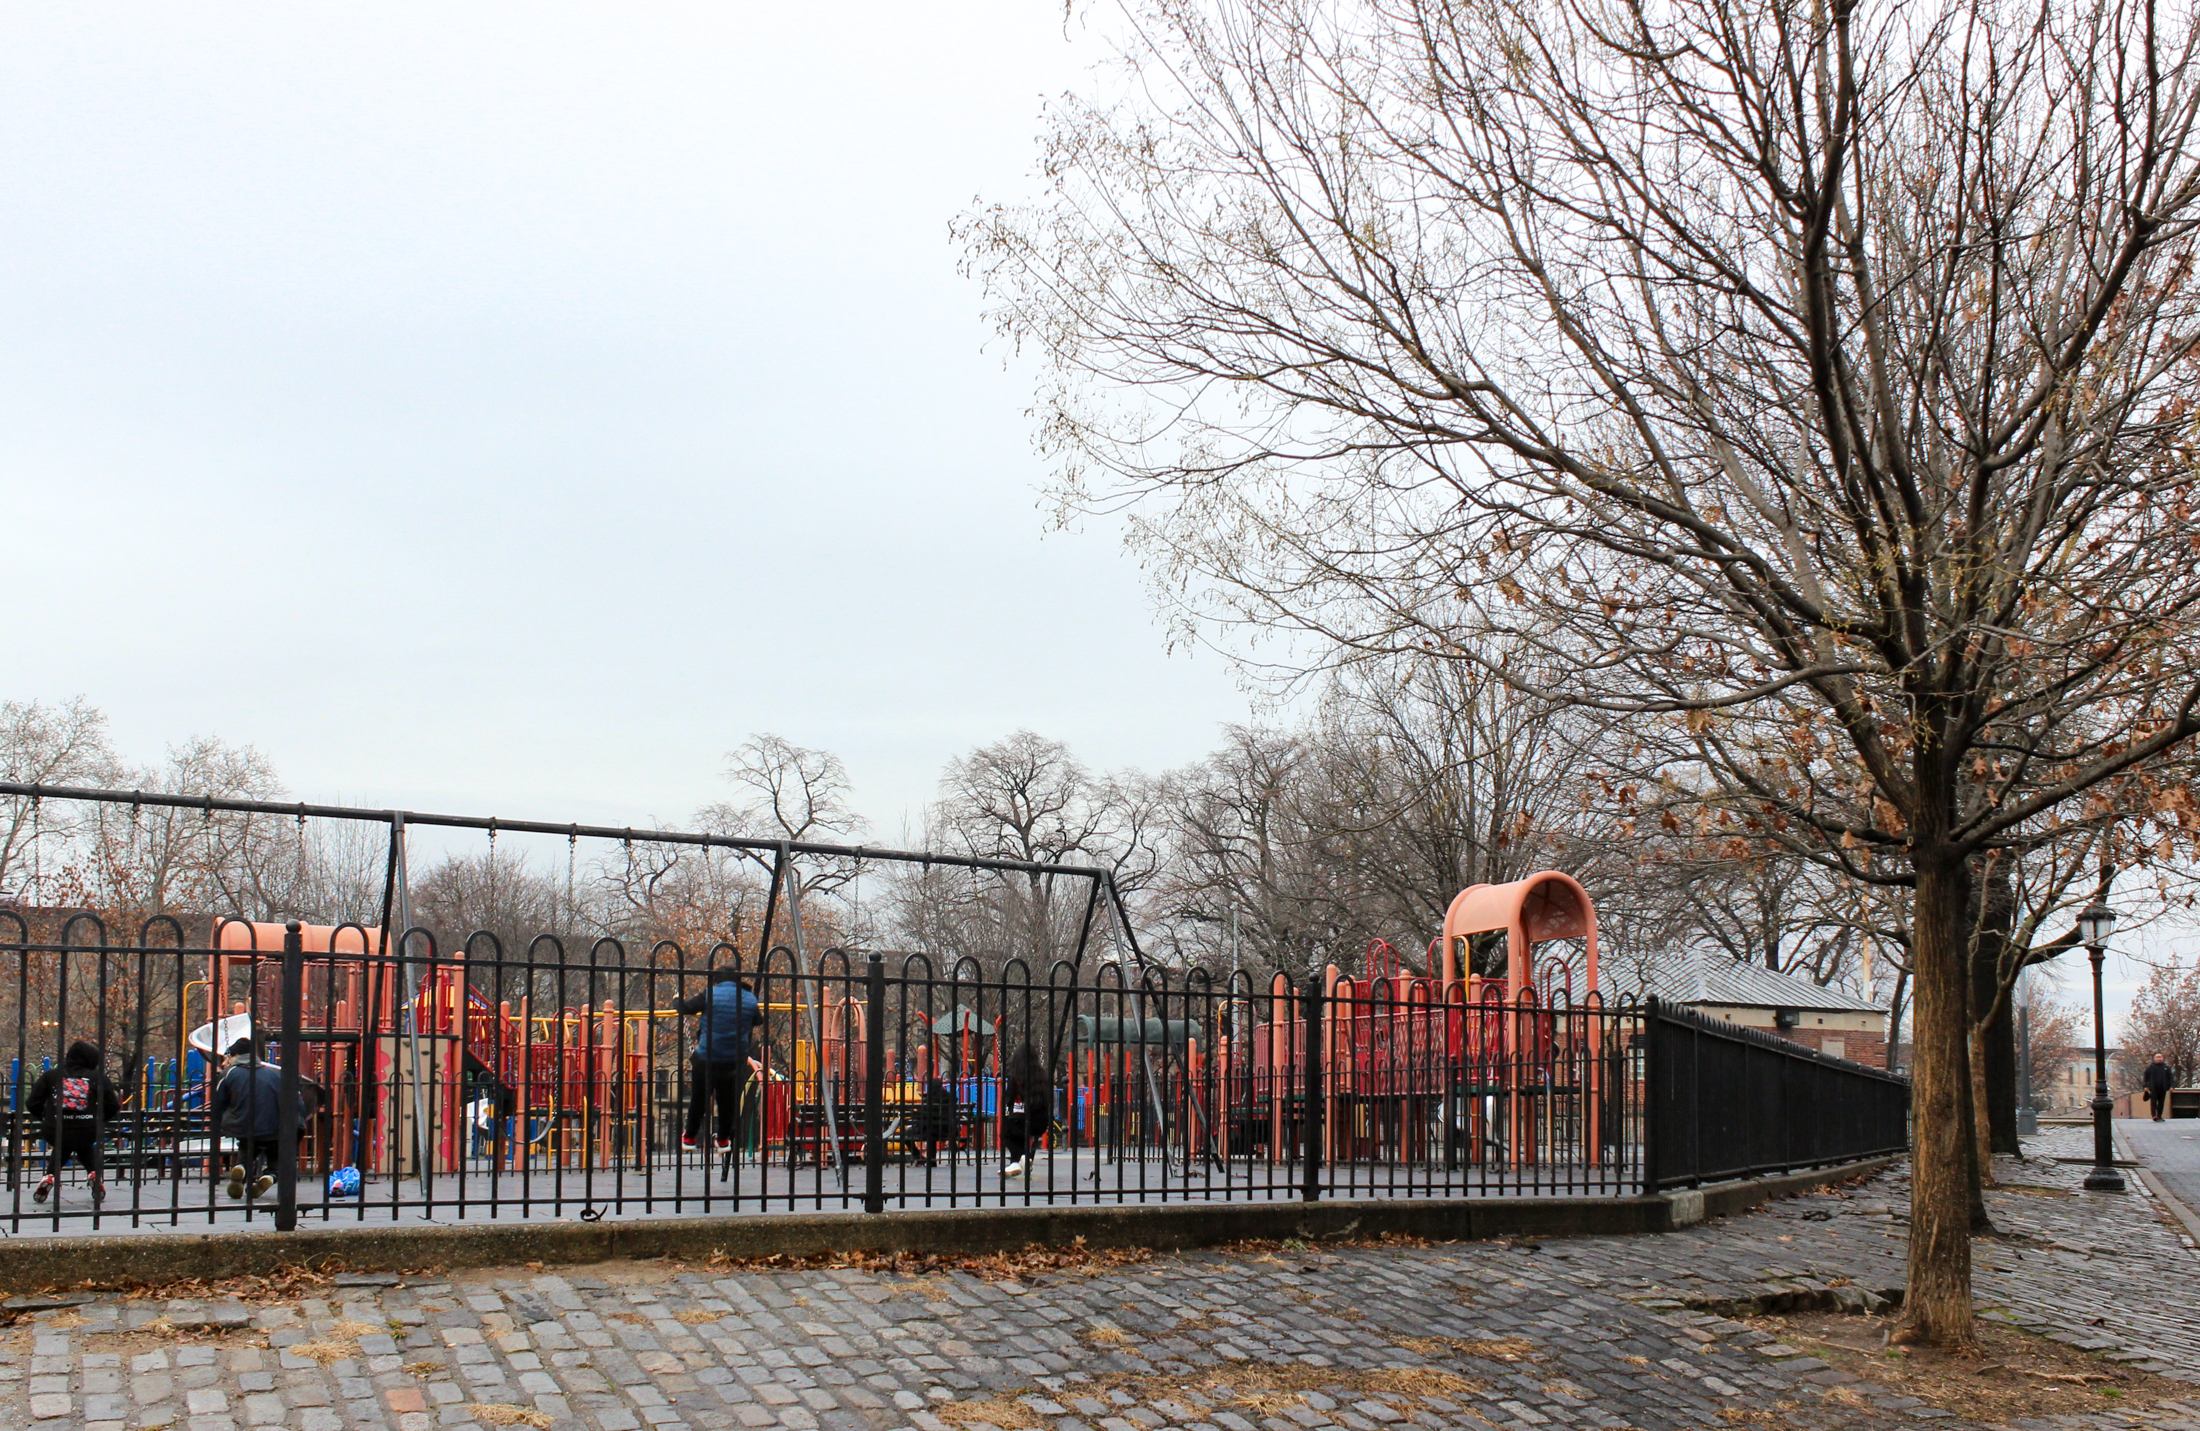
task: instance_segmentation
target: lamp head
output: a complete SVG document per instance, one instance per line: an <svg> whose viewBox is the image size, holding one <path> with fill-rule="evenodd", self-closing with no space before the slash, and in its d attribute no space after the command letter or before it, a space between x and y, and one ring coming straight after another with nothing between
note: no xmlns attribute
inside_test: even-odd
<svg viewBox="0 0 2200 1431"><path fill-rule="evenodd" d="M2117 919L2114 911L2097 899L2078 914L2076 921L2081 942L2089 946L2100 946L2106 943Z"/></svg>

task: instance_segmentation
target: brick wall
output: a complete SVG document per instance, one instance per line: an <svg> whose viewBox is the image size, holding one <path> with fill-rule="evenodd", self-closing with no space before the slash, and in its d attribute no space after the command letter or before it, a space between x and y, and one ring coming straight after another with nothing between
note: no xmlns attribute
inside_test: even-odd
<svg viewBox="0 0 2200 1431"><path fill-rule="evenodd" d="M1806 1029L1780 1030L1769 1030L1780 1037L1818 1051L1877 1068L1887 1068L1887 1045L1883 1036L1853 1030L1845 1031Z"/></svg>

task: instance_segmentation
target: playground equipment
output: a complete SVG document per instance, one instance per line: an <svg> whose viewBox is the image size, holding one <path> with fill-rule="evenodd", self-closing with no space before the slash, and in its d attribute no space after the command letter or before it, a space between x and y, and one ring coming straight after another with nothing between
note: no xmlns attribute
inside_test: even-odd
<svg viewBox="0 0 2200 1431"><path fill-rule="evenodd" d="M697 1025L670 1006L699 987L711 964L740 961L765 1011L737 1149L772 1163L844 1170L867 1155L866 1098L881 1101L885 1158L916 1163L998 1147L1003 1064L1021 1042L1037 1047L1057 1080L1056 1122L1063 1140L1109 1157L1337 1163L1517 1167L1564 1157L1593 1162L1613 1145L1616 1021L1601 1018L1595 907L1572 877L1548 870L1509 884L1473 886L1454 897L1421 962L1376 939L1359 970L1216 987L1117 964L1050 984L934 974L907 964L876 986L844 950L804 956L797 895L788 890L789 942L745 963L723 945L697 964L636 961L615 945L575 958L554 947L512 960L489 939L440 955L419 931L402 944L358 925L300 926L299 1072L322 1093L299 1143L305 1170L423 1178L458 1172L641 1168L676 1154ZM191 974L143 1041L148 1058L138 1107L177 1113L167 1155L178 1166L219 1155L203 1116L222 1054L240 1037L279 1057L285 925L222 920L204 951L177 949ZM1309 1092L1321 1106L1319 1141L1309 1149ZM19 1059L15 1082L37 1076Z"/></svg>
<svg viewBox="0 0 2200 1431"><path fill-rule="evenodd" d="M1507 884L1471 886L1450 901L1441 932L1428 946L1427 973L1415 972L1396 949L1381 939L1370 944L1363 973L1356 979L1329 965L1304 998L1325 1005L1325 1038L1310 1061L1301 994L1279 973L1271 985L1270 1016L1257 1026L1244 1072L1231 1080L1240 1091L1242 1140L1284 1150L1303 1137L1291 1097L1272 1093L1319 1077L1328 1114L1322 1128L1322 1154L1329 1159L1402 1162L1479 1160L1492 1151L1515 1165L1535 1158L1543 1125L1558 1106L1588 1123L1571 1142L1595 1151L1605 1145L1605 1048L1597 987L1597 937L1594 905L1577 881L1561 872L1543 871ZM1580 939L1580 990L1572 958L1537 961L1539 945Z"/></svg>

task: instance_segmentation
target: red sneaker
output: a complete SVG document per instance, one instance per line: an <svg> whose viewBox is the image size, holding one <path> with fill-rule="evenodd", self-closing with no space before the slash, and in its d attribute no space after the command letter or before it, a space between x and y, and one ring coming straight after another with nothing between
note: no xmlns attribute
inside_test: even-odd
<svg viewBox="0 0 2200 1431"><path fill-rule="evenodd" d="M698 1147L698 1140L694 1134L683 1134L681 1138L681 1148L691 1150Z"/></svg>

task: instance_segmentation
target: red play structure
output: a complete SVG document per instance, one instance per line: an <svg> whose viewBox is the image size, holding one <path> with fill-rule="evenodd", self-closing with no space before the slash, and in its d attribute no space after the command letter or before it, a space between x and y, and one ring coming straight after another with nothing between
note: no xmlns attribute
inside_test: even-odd
<svg viewBox="0 0 2200 1431"><path fill-rule="evenodd" d="M1416 973L1387 941L1371 944L1362 976L1354 979L1331 965L1320 979L1324 1037L1312 1076L1321 1079L1329 1116L1323 1127L1323 1155L1332 1159L1415 1162L1441 1155L1476 1159L1493 1146L1514 1164L1536 1157L1540 1117L1554 1088L1591 1095L1579 1101L1590 1124L1581 1143L1596 1149L1603 1075L1596 920L1593 904L1577 880L1546 870L1509 884L1472 886L1450 902L1440 936L1427 946L1428 971ZM1301 1086L1309 1075L1302 996L1279 973L1272 985L1269 1018L1256 1026L1247 1080L1269 1117L1269 1147L1284 1148L1294 1141L1287 1099L1259 1096L1259 1089ZM1579 978L1573 960L1537 961L1538 945L1575 938L1582 942ZM1502 963L1486 957L1476 973L1475 936L1503 932Z"/></svg>
<svg viewBox="0 0 2200 1431"><path fill-rule="evenodd" d="M1513 1167L1553 1156L1545 1136L1555 1118L1571 1119L1564 1145L1593 1161L1602 1147L1612 1034L1600 1014L1596 911L1574 878L1548 870L1509 884L1472 886L1454 898L1419 970L1390 943L1375 940L1356 976L1330 966L1309 987L1277 976L1265 992L1162 993L1124 985L1104 995L1086 986L1045 1015L1058 1081L1067 1087L1058 1116L1087 1143L1202 1145L1215 1156L1284 1159L1303 1151L1305 1091L1319 1079L1324 1159L1376 1163L1497 1161ZM674 1010L613 1002L546 1007L529 996L493 1003L468 983L465 961L385 959L378 932L353 926L305 926L301 1072L327 1092L303 1144L309 1167L394 1175L447 1171L490 1156L507 1168L633 1165L672 1145L666 1123L683 1097L692 1030ZM860 1131L844 1107L866 1087L866 1011L859 981L794 983L799 1004L762 979L771 1034L756 1047L757 1137L766 1156L813 1162L861 1155ZM940 1139L987 1144L1007 1036L966 1009L918 1012L934 985L899 982L904 1011L881 1073L887 1103L904 1114L896 1147ZM279 1023L283 926L223 921L205 978L186 987L184 1027L189 1045L211 1056L242 1035L266 1050ZM944 1090L954 1100L946 1121L916 1111ZM1317 1057L1307 1057L1310 1003L1323 1030Z"/></svg>

